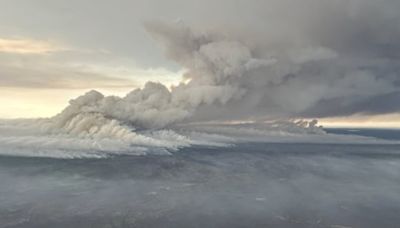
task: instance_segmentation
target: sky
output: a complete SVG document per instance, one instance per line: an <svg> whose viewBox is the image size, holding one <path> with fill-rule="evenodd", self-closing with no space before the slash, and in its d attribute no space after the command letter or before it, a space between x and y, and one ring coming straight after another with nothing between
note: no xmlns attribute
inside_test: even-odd
<svg viewBox="0 0 400 228"><path fill-rule="evenodd" d="M400 2L395 0L280 0L232 0L206 1L178 0L165 1L149 0L118 0L114 1L98 0L0 0L0 104L0 118L51 117L68 105L68 101L90 90L95 89L106 95L122 96L136 88L143 88L147 81L160 82L170 89L172 85L176 86L182 81L193 81L173 94L190 96L196 92L202 102L193 106L193 99L187 102L191 104L190 112L196 105L196 113L189 117L194 120L209 120L277 118L318 118L326 126L363 126L400 127L400 13ZM236 67L237 61L252 63L252 69ZM213 91L215 95L208 97L196 91L206 87L207 94ZM210 86L219 88L211 91Z"/></svg>

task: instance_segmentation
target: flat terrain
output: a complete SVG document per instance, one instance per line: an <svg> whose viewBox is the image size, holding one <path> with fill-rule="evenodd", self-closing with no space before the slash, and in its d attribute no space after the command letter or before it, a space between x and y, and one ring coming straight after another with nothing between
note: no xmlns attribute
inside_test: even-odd
<svg viewBox="0 0 400 228"><path fill-rule="evenodd" d="M334 228L355 227L365 228L372 227L397 227L400 222L400 145L343 145L321 144L272 144L250 143L228 148L210 148L200 147L183 149L169 156L117 156L104 159L69 159L71 160L0 156L0 227L52 227L233 227L330 227Z"/></svg>

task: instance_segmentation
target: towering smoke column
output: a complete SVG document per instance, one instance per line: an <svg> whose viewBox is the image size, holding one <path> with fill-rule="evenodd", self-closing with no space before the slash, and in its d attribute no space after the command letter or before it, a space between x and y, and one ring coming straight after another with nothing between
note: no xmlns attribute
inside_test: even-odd
<svg viewBox="0 0 400 228"><path fill-rule="evenodd" d="M158 39L162 40L166 46L167 55L186 69L185 77L188 81L170 89L159 83L149 82L145 84L144 88L134 90L122 98L114 96L106 97L96 91L91 91L71 101L69 106L59 114L49 120L45 127L46 131L55 132L59 131L79 135L98 135L111 134L130 135L130 130L125 127L144 129L158 129L190 118L200 106L218 105L222 107L230 101L240 101L248 91L242 82L247 76L261 68L266 67L274 63L274 59L263 59L254 57L251 50L241 43L223 38L215 38L205 35L197 35L188 28L182 25L147 24L147 29Z"/></svg>
<svg viewBox="0 0 400 228"><path fill-rule="evenodd" d="M170 89L159 83L147 82L143 88L134 90L124 97L105 96L93 90L70 102L69 106L59 114L44 123L43 128L46 132L57 133L65 133L81 136L96 136L107 137L112 136L131 138L134 130L161 129L175 124L201 121L230 120L285 119L313 116L313 112L320 112L319 108L330 102L337 102L336 107L344 107L383 93L395 92L391 77L384 75L377 77L373 74L380 66L372 62L370 68L355 63L354 56L348 55L341 56L331 48L306 44L289 44L282 46L265 45L259 42L249 42L245 37L213 33L196 33L181 23L172 24L148 23L144 26L150 34L164 46L167 57L180 65L185 71L185 82ZM316 124L302 124L296 126L315 128Z"/></svg>

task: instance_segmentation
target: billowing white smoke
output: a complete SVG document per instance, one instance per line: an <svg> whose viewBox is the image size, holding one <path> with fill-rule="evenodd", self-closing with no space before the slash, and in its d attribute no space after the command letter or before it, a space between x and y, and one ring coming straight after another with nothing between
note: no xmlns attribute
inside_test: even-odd
<svg viewBox="0 0 400 228"><path fill-rule="evenodd" d="M385 77L378 77L368 68L355 63L353 58L348 55L341 56L333 49L317 45L313 46L299 43L298 45L288 44L283 47L270 47L266 49L258 42L249 42L244 38L233 34L223 35L216 33L196 33L181 23L172 24L148 23L144 26L150 34L164 46L168 58L179 64L185 71L185 80L178 86L168 88L159 83L149 82L142 88L134 90L124 97L109 96L105 97L96 91L92 91L70 102L69 106L61 113L48 121L45 128L52 133L59 132L82 136L99 136L103 137L107 134L114 135L129 135L133 129L161 129L177 123L220 120L242 120L287 119L305 116L321 115L321 108L336 101L338 107L345 107L378 95L395 91L394 84Z"/></svg>
<svg viewBox="0 0 400 228"><path fill-rule="evenodd" d="M233 100L239 101L246 94L247 90L241 83L241 79L260 68L273 64L276 60L270 59L260 59L252 56L251 50L239 42L222 39L211 39L204 36L197 36L184 26L173 27L156 24L147 26L158 37L165 39L168 55L184 67L187 71L185 75L188 81L170 89L159 83L149 82L145 84L144 88L134 90L122 98L114 96L105 97L97 91L91 91L82 96L70 101L70 105L58 115L50 119L44 130L54 133L58 131L79 136L104 136L108 134L115 135L119 138L129 136L133 128L146 129L159 129L186 119L192 116L200 106L215 105L223 106ZM130 126L128 129L122 125Z"/></svg>
<svg viewBox="0 0 400 228"><path fill-rule="evenodd" d="M164 153L182 147L193 145L227 146L231 144L233 138L229 137L229 132L216 132L213 128L204 129L203 133L188 124L201 108L211 108L215 106L223 109L231 103L241 104L251 89L246 82L252 73L276 63L273 58L258 58L254 57L251 50L242 43L224 38L210 37L195 34L185 26L179 25L148 24L148 29L158 39L162 39L166 45L168 56L180 64L186 69L186 82L170 89L159 83L149 82L145 84L143 88L134 90L123 97L105 96L96 91L91 91L71 101L68 106L59 114L51 118L29 121L5 122L0 125L0 143L3 153L17 155L31 155L34 149L34 156L69 157L97 157L112 153L144 154L150 150ZM315 121L310 124L301 122L294 123L293 122L275 123L279 127L263 129L300 133L323 133L321 129L317 127ZM255 132L265 136L265 131L257 130L245 132L254 136ZM235 127L227 131L233 131L232 136L238 137ZM99 151L107 152L99 155ZM298 129L307 129L302 132ZM61 152L65 150L69 153Z"/></svg>

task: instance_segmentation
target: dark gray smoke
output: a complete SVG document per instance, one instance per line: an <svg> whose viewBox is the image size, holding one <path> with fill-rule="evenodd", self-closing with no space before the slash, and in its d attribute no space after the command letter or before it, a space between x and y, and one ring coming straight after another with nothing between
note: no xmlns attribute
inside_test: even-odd
<svg viewBox="0 0 400 228"><path fill-rule="evenodd" d="M233 55L214 43L229 42L237 42L244 46L251 58L270 62L250 71L242 72L241 77L229 77L228 83L233 84L241 91L239 99L231 99L222 106L213 104L207 106L201 105L194 115L196 120L223 119L243 119L262 117L325 117L358 114L381 114L399 111L397 95L400 89L399 62L400 38L399 15L400 4L396 1L320 1L308 0L299 2L289 1L271 1L258 2L239 1L235 6L231 4L216 4L210 11L210 17L204 18L204 22L195 24L200 28L194 31L181 24L176 26L157 23L147 24L147 30L164 45L168 57L188 70L187 77L197 83L200 75L205 75L209 78L220 72L214 68L227 69L216 59L209 58L208 64L203 64L201 50L211 46L215 56L228 58ZM214 24L211 30L205 30L210 24ZM218 10L222 12L218 15L214 12ZM226 6L226 10L222 10L222 5ZM225 27L217 27L224 23Z"/></svg>

